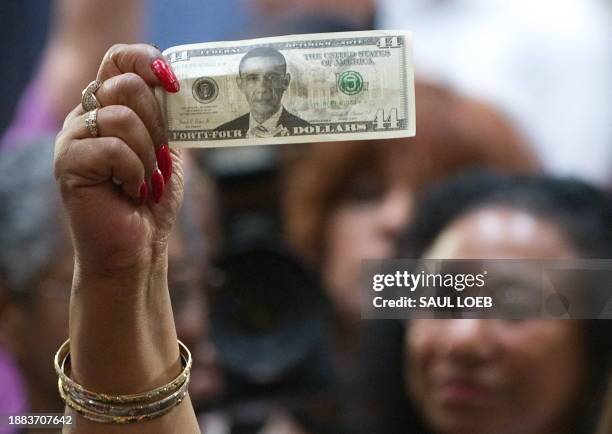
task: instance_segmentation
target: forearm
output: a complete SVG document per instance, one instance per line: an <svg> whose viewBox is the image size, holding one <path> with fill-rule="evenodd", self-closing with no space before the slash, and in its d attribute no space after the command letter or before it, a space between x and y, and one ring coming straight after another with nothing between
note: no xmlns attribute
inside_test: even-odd
<svg viewBox="0 0 612 434"><path fill-rule="evenodd" d="M142 274L116 278L95 276L81 272L77 265L70 307L70 328L72 373L73 379L92 391L118 395L146 392L168 383L180 373L181 365L166 278L167 259L165 252ZM190 402L188 399L161 418L150 421L126 425L112 425L90 422L71 411L76 423L66 432L91 434L102 433L195 433L199 432Z"/></svg>

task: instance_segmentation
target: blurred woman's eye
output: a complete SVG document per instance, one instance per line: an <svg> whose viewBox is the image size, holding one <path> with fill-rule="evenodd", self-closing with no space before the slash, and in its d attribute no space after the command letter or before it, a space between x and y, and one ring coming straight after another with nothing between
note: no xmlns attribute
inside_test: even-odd
<svg viewBox="0 0 612 434"><path fill-rule="evenodd" d="M497 312L498 318L502 318L510 324L519 322L523 322L527 319L539 318L542 309L541 290L537 282L534 282L530 274L526 272L522 273L518 272L514 276L503 275L492 271L489 275L487 282L487 290L495 301L495 309Z"/></svg>
<svg viewBox="0 0 612 434"><path fill-rule="evenodd" d="M366 205L374 203L380 200L384 195L385 189L381 183L375 179L369 178L366 178L357 180L351 185L345 200L349 203L359 205Z"/></svg>
<svg viewBox="0 0 612 434"><path fill-rule="evenodd" d="M382 197L383 193L382 189L375 186L367 186L352 190L348 197L348 201L352 203L359 204L370 204L378 201Z"/></svg>

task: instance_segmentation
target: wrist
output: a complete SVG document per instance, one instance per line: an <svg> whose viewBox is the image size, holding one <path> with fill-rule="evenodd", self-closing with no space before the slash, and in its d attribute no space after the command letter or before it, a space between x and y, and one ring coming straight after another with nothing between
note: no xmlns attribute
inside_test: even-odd
<svg viewBox="0 0 612 434"><path fill-rule="evenodd" d="M180 369L176 336L167 284L167 261L165 253L151 257L148 263L141 263L137 266L109 270L82 266L77 259L70 308L70 335L73 352L73 371L76 379L95 390L120 393L130 393L137 392L138 387L154 388L173 378Z"/></svg>
<svg viewBox="0 0 612 434"><path fill-rule="evenodd" d="M163 244L153 248L141 249L137 251L123 254L118 253L102 258L89 256L80 252L76 248L75 259L75 267L73 285L74 290L90 287L96 287L103 291L107 288L113 288L117 289L124 288L126 292L132 293L137 289L144 290L166 284L168 258L167 245Z"/></svg>

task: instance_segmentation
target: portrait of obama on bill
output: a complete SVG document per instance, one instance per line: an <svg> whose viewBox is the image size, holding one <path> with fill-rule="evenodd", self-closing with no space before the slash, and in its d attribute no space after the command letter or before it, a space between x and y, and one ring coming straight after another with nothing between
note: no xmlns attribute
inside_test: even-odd
<svg viewBox="0 0 612 434"><path fill-rule="evenodd" d="M287 70L287 64L284 56L276 49L269 47L257 47L247 52L241 59L239 66L239 73L236 81L250 108L249 112L216 128L217 131L241 130L244 137L273 137L291 134L291 129L295 127L306 127L310 125L308 122L289 112L282 104L282 98L289 85L291 77Z"/></svg>

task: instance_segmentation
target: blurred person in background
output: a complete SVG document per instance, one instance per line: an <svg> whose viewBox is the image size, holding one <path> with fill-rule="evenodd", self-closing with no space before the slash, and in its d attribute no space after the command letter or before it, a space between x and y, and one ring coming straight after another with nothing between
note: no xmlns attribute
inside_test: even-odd
<svg viewBox="0 0 612 434"><path fill-rule="evenodd" d="M609 321L600 320L484 319L420 319L407 322L404 327L398 322L371 322L369 346L371 353L366 371L370 372L369 387L364 394L378 411L374 426L369 426L362 432L404 433L411 428L420 433L455 434L589 434L595 432L612 366L612 328ZM454 178L435 189L420 202L412 225L398 253L402 258L568 260L586 258L612 258L612 200L602 192L580 181L555 179L542 176L512 177L479 174Z"/></svg>
<svg viewBox="0 0 612 434"><path fill-rule="evenodd" d="M143 15L143 0L126 1L118 0L101 1L97 0L55 0L52 10L50 30L47 42L33 78L21 97L13 119L9 127L0 139L0 148L8 148L16 146L20 143L34 140L44 135L56 134L61 128L62 121L72 108L72 102L80 99L81 92L97 71L100 60L109 47L116 43L129 43L141 39Z"/></svg>
<svg viewBox="0 0 612 434"><path fill-rule="evenodd" d="M49 142L4 152L0 164L5 173L0 184L0 195L3 205L1 213L2 228L0 234L2 248L0 252L0 271L3 287L10 295L10 301L0 317L2 339L19 364L27 392L27 411L51 411L60 412L64 409L57 390L57 378L53 370L52 360L57 344L61 344L65 338L68 327L68 300L72 277L72 250L69 243L70 237L59 207L59 195L53 184L52 167L52 148Z"/></svg>
<svg viewBox="0 0 612 434"><path fill-rule="evenodd" d="M247 0L248 4L252 4L255 12L262 23L262 28L266 28L272 25L276 25L280 22L290 22L307 17L317 17L325 21L332 20L340 21L357 30L366 30L371 28L376 7L375 0L259 0Z"/></svg>
<svg viewBox="0 0 612 434"><path fill-rule="evenodd" d="M609 6L602 0L520 0L516 1L494 0L414 0L379 0L377 27L406 29L413 31L415 72L419 77L446 85L458 92L485 101L505 113L527 137L547 170L555 174L578 176L602 186L609 186L612 181L612 21Z"/></svg>
<svg viewBox="0 0 612 434"><path fill-rule="evenodd" d="M254 15L251 0L208 0L204 1L182 0L144 0L144 30L142 40L153 42L163 49L173 46L208 41L234 40L243 37L250 37L249 33L243 34L258 19Z"/></svg>
<svg viewBox="0 0 612 434"><path fill-rule="evenodd" d="M0 245L0 277L2 293L9 293L10 300L0 313L0 336L18 363L22 374L11 381L24 383L27 406L20 411L63 412L64 405L58 393L56 373L53 368L53 355L67 337L70 290L73 278L74 256L65 217L61 209L60 195L53 181L53 148L49 140L5 152L0 162L0 170L4 175L0 184L0 196L3 206L0 215ZM191 376L190 395L195 408L205 408L220 397L223 391L223 377L209 336L206 295L208 264L207 245L201 234L203 217L198 204L214 196L196 171L189 169L186 178L185 203L179 215L179 220L170 238L169 251L169 286L177 330L180 339L191 349L194 359Z"/></svg>
<svg viewBox="0 0 612 434"><path fill-rule="evenodd" d="M528 173L537 170L539 164L521 137L502 116L485 104L461 97L441 87L421 82L417 86L417 118L419 123L417 137L406 140L366 141L328 144L322 143L303 150L303 155L294 157L286 164L283 203L287 235L290 244L307 263L319 270L324 290L331 305L330 333L332 337L336 370L339 382L348 388L334 388L334 393L347 395L338 398L339 403L351 399L362 329L359 288L361 260L390 258L395 256L395 243L414 213L414 197L421 191L455 173L478 167L487 167L501 172ZM350 413L342 423L350 425Z"/></svg>
<svg viewBox="0 0 612 434"><path fill-rule="evenodd" d="M289 159L285 167L284 210L289 242L309 263L318 267L341 324L349 330L359 322L360 312L357 288L361 260L365 258L384 258L394 256L394 241L412 216L414 194L455 173L477 167L487 167L504 172L531 172L538 169L538 163L523 139L502 116L485 104L459 96L442 87L421 82L416 87L418 131L417 137L409 139L336 143L332 146L324 143L305 148L303 154Z"/></svg>

